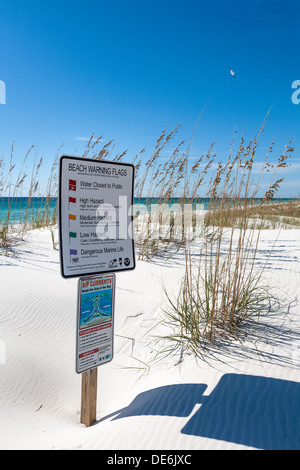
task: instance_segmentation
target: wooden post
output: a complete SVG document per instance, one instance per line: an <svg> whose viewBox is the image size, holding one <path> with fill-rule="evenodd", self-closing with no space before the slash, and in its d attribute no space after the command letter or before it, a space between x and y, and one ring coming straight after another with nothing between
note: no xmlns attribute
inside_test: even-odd
<svg viewBox="0 0 300 470"><path fill-rule="evenodd" d="M81 408L81 423L88 427L90 427L96 420L96 415L97 393L97 368L96 368L82 374L82 385Z"/></svg>

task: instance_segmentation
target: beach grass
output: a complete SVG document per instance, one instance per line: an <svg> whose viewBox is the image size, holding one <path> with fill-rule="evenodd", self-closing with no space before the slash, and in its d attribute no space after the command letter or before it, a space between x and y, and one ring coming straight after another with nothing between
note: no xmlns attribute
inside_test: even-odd
<svg viewBox="0 0 300 470"><path fill-rule="evenodd" d="M266 228L291 227L300 226L300 204L297 200L279 204L272 202L283 180L277 177L278 170L288 165L293 151L292 142L288 143L276 160L269 161L274 142L270 146L260 173L253 171L260 137L264 129L265 121L256 135L248 142L242 137L234 155L232 144L226 163L216 161L217 155L213 142L206 152L191 159L190 150L191 142L178 141L171 147L178 135L180 126L169 132L166 127L159 137L150 156L146 160L144 148L131 160L135 167L135 205L134 220L136 253L139 260L146 261L156 256L171 256L174 251L182 250L185 262L185 273L177 292L166 292L167 305L162 323L172 331L161 338L184 350L200 351L203 344L217 344L225 338L238 339L242 324L250 318L258 319L270 301L270 291L263 281L264 266L257 269L256 262L261 231ZM51 207L51 199L57 196L57 171L59 152L54 157L45 189L40 187L39 176L44 159L33 158L34 146L29 149L19 169L14 162L14 146L12 146L9 162L7 168L3 159L0 163L0 196L8 195L8 210L0 228L0 244L3 254L8 255L15 241L23 237L27 231L35 228L50 227L53 249L57 248L53 227L57 222L57 207ZM114 155L114 141L103 144L102 137L97 138L92 134L83 153L82 157L119 162L128 157L128 150ZM26 181L28 202L22 220L16 226L12 218L12 208L15 199L21 196ZM257 197L262 179L267 172L270 177L268 187L261 198ZM41 197L40 207L33 212L31 203L34 197ZM194 204L202 198L209 200L206 212L200 204ZM158 202L155 208L151 202L154 196ZM31 172L27 169L29 161L33 161ZM160 158L167 153L168 159Z"/></svg>
<svg viewBox="0 0 300 470"><path fill-rule="evenodd" d="M221 345L224 340L239 340L244 334L243 327L249 320L258 321L262 315L269 312L274 299L269 285L265 282L264 271L269 258L267 253L263 265L256 262L259 251L259 242L262 230L300 226L300 204L298 200L275 204L274 199L284 178L277 177L278 171L287 166L293 152L292 141L287 144L277 158L270 158L273 151L274 141L270 144L260 172L254 171L261 136L267 123L268 115L254 138L247 142L243 136L234 154L232 143L226 163L218 162L214 142L209 147L207 152L195 157L190 155L191 143L177 139L181 126L169 131L166 127L159 137L150 156L146 160L144 148L132 160L136 170L135 189L136 209L134 215L135 243L138 260L146 261L156 257L171 258L174 252L183 251L185 262L185 273L177 292L165 291L166 303L161 324L169 331L166 335L159 337L164 352L174 350L191 350L197 354L202 353L209 346ZM100 152L96 148L97 138L89 141L87 155L97 158L110 158L114 161L121 161L123 157L129 158L126 151L112 158L113 143L109 142ZM199 217L195 201L201 202L201 197L209 201L207 209L204 213L199 203ZM268 184L263 194L259 197L263 180L268 176ZM185 218L186 206L193 208ZM157 203L153 205L154 196Z"/></svg>
<svg viewBox="0 0 300 470"><path fill-rule="evenodd" d="M162 352L178 351L192 351L197 354L203 354L208 345L213 347L220 346L226 340L238 340L243 334L243 326L247 320L259 321L261 315L269 311L272 300L271 289L264 279L264 270L268 260L268 253L262 266L256 263L261 232L272 220L278 222L277 217L282 217L282 222L298 220L299 202L273 205L271 203L283 180L276 175L279 169L287 166L293 149L290 142L274 164L266 160L259 176L253 170L259 139L264 126L247 145L242 138L238 151L235 155L230 154L225 164L219 162L215 173L208 187L209 206L205 216L200 246L191 239L186 229L182 240L185 259L185 273L177 293L166 291L167 306L163 311L162 325L167 329L168 333L158 339L163 345ZM272 170L269 186L261 199L256 198L265 169L269 171L271 166ZM213 160L206 154L206 159L210 165ZM197 174L198 178L203 182L203 175ZM287 208L288 217L284 215Z"/></svg>
<svg viewBox="0 0 300 470"><path fill-rule="evenodd" d="M43 164L43 158L36 159L36 150L34 145L30 147L20 165L17 165L14 160L14 144L12 144L9 161L1 160L0 165L0 198L3 204L5 199L5 207L0 207L3 211L5 215L0 222L0 246L2 249L2 254L8 255L11 251L16 242L23 238L26 232L31 229L46 227L52 225L57 224L57 203L53 210L51 201L57 198L57 170L58 154L54 157L52 166L50 169L46 187L41 187L40 180L40 171ZM20 204L20 211L21 217L16 221L14 217L14 212ZM26 207L24 208L21 201L24 196L26 199ZM39 204L33 204L34 198L38 198Z"/></svg>

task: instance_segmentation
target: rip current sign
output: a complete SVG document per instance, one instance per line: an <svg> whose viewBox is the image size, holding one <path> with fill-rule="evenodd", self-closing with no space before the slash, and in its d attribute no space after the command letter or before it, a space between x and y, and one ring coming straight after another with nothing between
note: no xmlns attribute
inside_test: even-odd
<svg viewBox="0 0 300 470"><path fill-rule="evenodd" d="M134 166L130 164L110 162L63 155L60 160L59 183L59 236L61 273L64 278L78 277L135 269L133 230L133 201L134 179Z"/></svg>
<svg viewBox="0 0 300 470"><path fill-rule="evenodd" d="M111 361L113 357L114 321L115 287L115 274L108 274L106 275L96 276L85 278L80 278L78 284L77 322L76 359L76 372L80 374L96 368Z"/></svg>

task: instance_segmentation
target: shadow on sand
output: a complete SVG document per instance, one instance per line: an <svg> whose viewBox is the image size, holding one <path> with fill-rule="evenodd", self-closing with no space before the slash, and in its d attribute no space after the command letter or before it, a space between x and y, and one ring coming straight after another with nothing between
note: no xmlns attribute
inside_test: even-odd
<svg viewBox="0 0 300 470"><path fill-rule="evenodd" d="M208 386L204 384L185 384L164 386L141 393L134 399L130 405L103 418L98 423L114 416L113 420L134 416L144 416L151 415L185 417L189 418L187 422L181 431L184 434L221 440L265 450L300 450L300 383L283 380L257 376L233 374L224 374L210 396L202 396ZM192 412L197 404L201 404L200 408L192 415Z"/></svg>

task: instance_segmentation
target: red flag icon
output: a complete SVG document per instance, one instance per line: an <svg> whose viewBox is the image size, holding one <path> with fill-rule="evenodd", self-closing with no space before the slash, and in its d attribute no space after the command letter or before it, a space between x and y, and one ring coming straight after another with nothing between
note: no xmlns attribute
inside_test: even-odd
<svg viewBox="0 0 300 470"><path fill-rule="evenodd" d="M76 191L76 180L69 180L69 190L72 191Z"/></svg>
<svg viewBox="0 0 300 470"><path fill-rule="evenodd" d="M76 203L76 198L70 197L69 198L69 203Z"/></svg>

